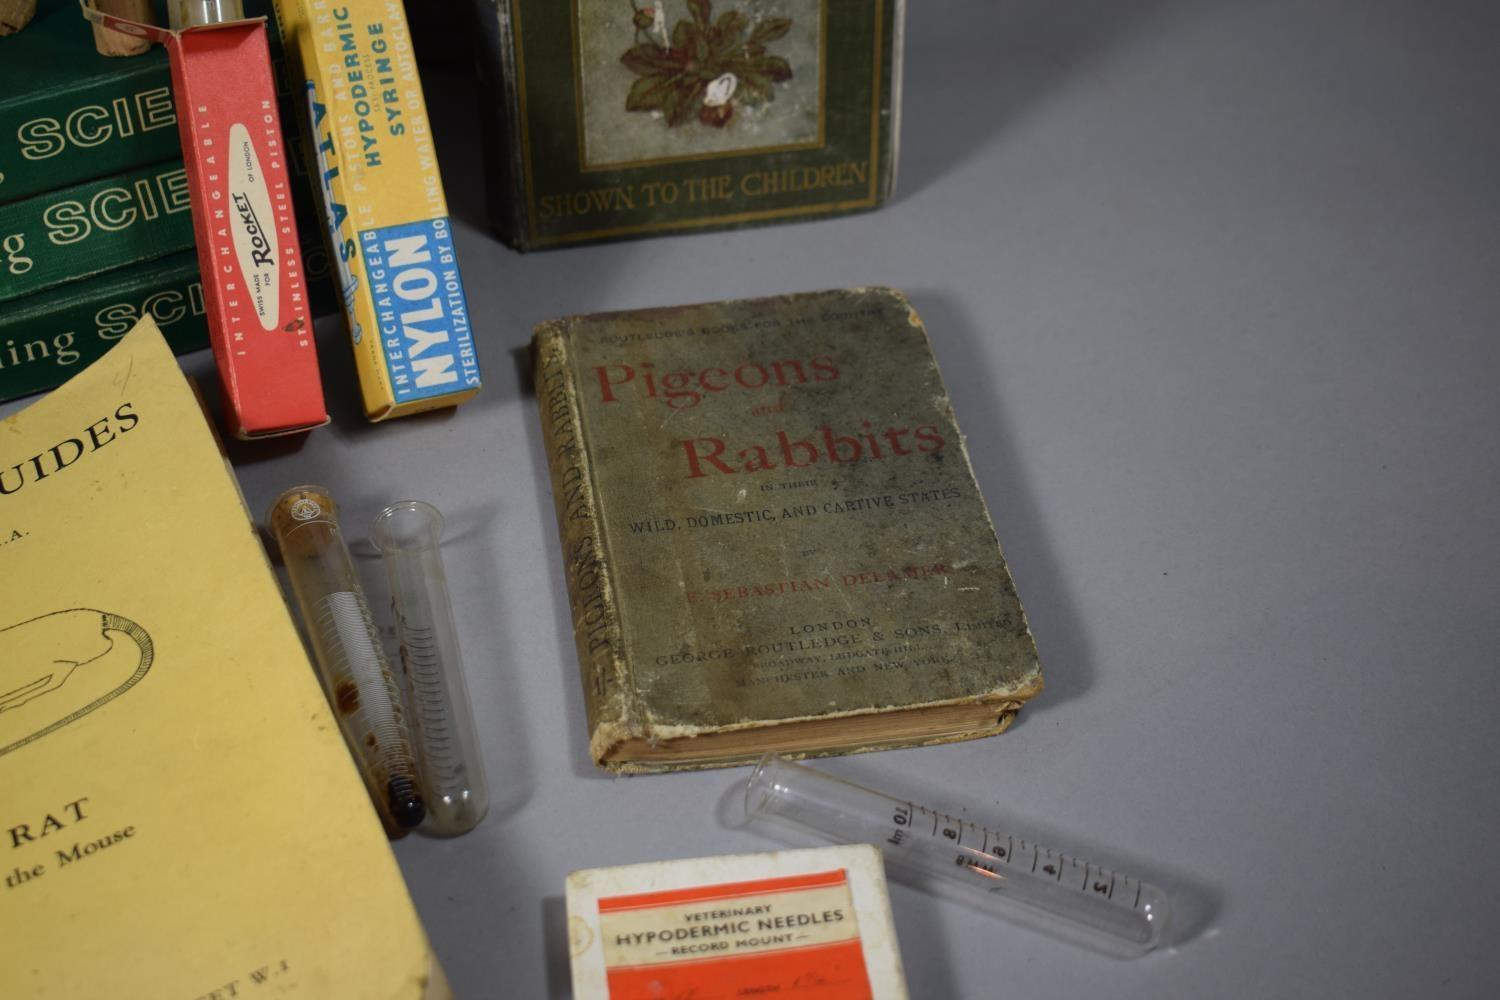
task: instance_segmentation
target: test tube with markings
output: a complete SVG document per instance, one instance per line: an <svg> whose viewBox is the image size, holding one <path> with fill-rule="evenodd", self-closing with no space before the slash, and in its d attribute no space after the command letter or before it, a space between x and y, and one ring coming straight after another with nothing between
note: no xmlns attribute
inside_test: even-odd
<svg viewBox="0 0 1500 1000"><path fill-rule="evenodd" d="M336 506L325 487L303 486L288 490L275 502L268 517L271 534L276 538L304 621L324 689L347 742L383 818L396 827L408 829L421 824L425 811L404 707L338 524Z"/></svg>
<svg viewBox="0 0 1500 1000"><path fill-rule="evenodd" d="M1151 885L1022 839L837 779L822 772L767 753L758 764L746 786L745 807L751 821L785 821L836 842L877 844L893 867L893 876L923 889L939 891L966 904L1115 957L1135 957L1151 950L1163 941L1169 918L1167 897Z"/></svg>
<svg viewBox="0 0 1500 1000"><path fill-rule="evenodd" d="M376 517L370 533L373 544L382 552L389 580L420 771L429 815L423 832L453 837L471 830L482 820L488 807L488 795L464 678L461 654L439 547L444 521L436 507L420 501L404 501L386 508Z"/></svg>

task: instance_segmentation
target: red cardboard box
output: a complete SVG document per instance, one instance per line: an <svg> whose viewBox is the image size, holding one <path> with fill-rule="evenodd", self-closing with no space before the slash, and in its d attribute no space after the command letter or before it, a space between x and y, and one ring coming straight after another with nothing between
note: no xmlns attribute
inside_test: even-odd
<svg viewBox="0 0 1500 1000"><path fill-rule="evenodd" d="M327 422L293 208L290 180L271 67L264 19L243 20L173 31L105 15L86 6L86 17L110 28L162 42L168 52L212 344L222 384L230 429L236 437L247 439L301 432Z"/></svg>

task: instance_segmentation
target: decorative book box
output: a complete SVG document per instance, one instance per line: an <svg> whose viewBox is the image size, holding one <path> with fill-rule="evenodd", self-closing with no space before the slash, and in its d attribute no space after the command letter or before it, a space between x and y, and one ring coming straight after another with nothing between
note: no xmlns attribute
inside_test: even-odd
<svg viewBox="0 0 1500 1000"><path fill-rule="evenodd" d="M480 21L487 130L490 216L503 240L522 250L582 242L803 219L876 208L893 192L898 144L904 0L474 0Z"/></svg>

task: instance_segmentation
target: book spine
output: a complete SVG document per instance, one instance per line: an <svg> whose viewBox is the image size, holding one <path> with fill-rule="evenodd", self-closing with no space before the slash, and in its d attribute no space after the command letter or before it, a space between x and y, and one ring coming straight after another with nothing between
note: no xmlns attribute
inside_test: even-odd
<svg viewBox="0 0 1500 1000"><path fill-rule="evenodd" d="M194 244L186 173L179 159L0 206L0 302L12 300L95 274L191 248Z"/></svg>
<svg viewBox="0 0 1500 1000"><path fill-rule="evenodd" d="M487 212L492 229L506 245L523 252L532 249L526 229L525 216L524 158L525 124L520 106L517 73L521 71L518 58L515 22L518 11L512 0L474 0L474 15L479 36L479 68L482 92L498 96L482 114L481 133L484 161L490 169L486 187Z"/></svg>
<svg viewBox="0 0 1500 1000"><path fill-rule="evenodd" d="M881 199L886 202L894 196L899 172L903 91L906 12L907 0L895 0L891 15L893 22L889 35L892 40L890 56L884 86L887 96L885 102L888 112L884 127L889 130L890 137L887 146L889 150L886 166L886 171L882 180Z"/></svg>
<svg viewBox="0 0 1500 1000"><path fill-rule="evenodd" d="M140 55L104 61L109 68L59 86L0 94L0 203L6 203L181 155L168 63L164 50L158 48ZM276 18L271 0L245 0L245 16ZM46 16L80 20L72 0L44 12ZM79 56L92 60L95 48L86 31L77 35ZM284 100L297 95L279 90ZM278 64L282 53L273 49Z"/></svg>
<svg viewBox="0 0 1500 1000"><path fill-rule="evenodd" d="M16 308L0 311L0 400L6 400L53 388L99 358L143 316L152 316L177 355L208 347L203 293L195 254L185 251L165 260L92 279L25 300Z"/></svg>
<svg viewBox="0 0 1500 1000"><path fill-rule="evenodd" d="M624 653L613 574L608 556L578 399L577 381L568 349L566 328L558 324L545 324L535 332L536 378L546 451L562 551L576 646L583 679L592 758L601 765L610 748L626 739L643 734L627 661Z"/></svg>
<svg viewBox="0 0 1500 1000"><path fill-rule="evenodd" d="M62 90L46 89L31 95L17 94L0 106L0 203L6 203L95 178L111 175L179 155L179 142L166 58L159 51L121 61L123 72Z"/></svg>

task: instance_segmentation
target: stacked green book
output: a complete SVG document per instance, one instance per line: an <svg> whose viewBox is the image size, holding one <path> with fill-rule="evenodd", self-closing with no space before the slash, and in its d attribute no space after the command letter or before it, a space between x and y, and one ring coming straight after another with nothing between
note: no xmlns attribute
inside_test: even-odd
<svg viewBox="0 0 1500 1000"><path fill-rule="evenodd" d="M195 250L190 250L107 273L96 278L59 287L0 306L0 400L51 389L98 358L143 316L152 317L178 355L207 347L206 311Z"/></svg>
<svg viewBox="0 0 1500 1000"><path fill-rule="evenodd" d="M135 169L0 206L0 233L4 233L5 273L0 282L0 303L6 302L135 263L194 248L187 175L181 159Z"/></svg>
<svg viewBox="0 0 1500 1000"><path fill-rule="evenodd" d="M18 34L0 40L0 59L6 79L25 83L0 95L0 203L11 201L181 155L166 53L157 46L137 57L119 58L98 55L76 0L40 0L34 20Z"/></svg>
<svg viewBox="0 0 1500 1000"><path fill-rule="evenodd" d="M20 33L0 39L0 64L7 79L26 82L0 97L0 401L55 387L102 353L140 316L152 315L178 354L206 348L208 336L168 61L160 46L134 57L104 57L95 50L92 33L75 0L40 0L35 19ZM308 187L294 200L313 309L318 316L337 311L327 256ZM272 15L271 0L251 0L246 5L249 16ZM288 143L296 143L295 129L286 130Z"/></svg>

